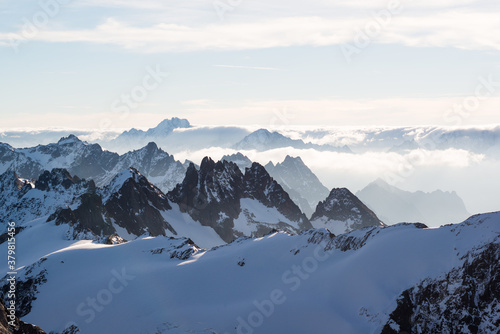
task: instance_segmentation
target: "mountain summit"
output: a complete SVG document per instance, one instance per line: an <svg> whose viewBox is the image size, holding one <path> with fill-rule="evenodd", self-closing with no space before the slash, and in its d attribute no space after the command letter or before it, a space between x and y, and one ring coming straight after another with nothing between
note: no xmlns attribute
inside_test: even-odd
<svg viewBox="0 0 500 334"><path fill-rule="evenodd" d="M379 220L375 213L371 210L346 188L333 188L326 199L318 204L314 213L311 218L312 225L316 228L327 227L333 234L341 234L366 227L375 226L386 226L383 222Z"/></svg>
<svg viewBox="0 0 500 334"><path fill-rule="evenodd" d="M198 171L192 163L188 168L184 181L168 194L171 201L178 204L181 210L188 213L193 219L198 221L203 225L212 227L225 241L229 242L240 236L261 236L274 229L280 229L291 233L295 233L312 227L306 217L283 189L267 172L264 167L257 163L253 163L243 174L240 169L235 163L224 160L216 162L205 156Z"/></svg>
<svg viewBox="0 0 500 334"><path fill-rule="evenodd" d="M271 176L287 191L294 202L298 204L302 211L309 217L313 214L313 210L319 202L328 196L329 190L322 184L318 178L304 163L300 157L292 157L287 155L284 161L275 165L271 161L265 167Z"/></svg>

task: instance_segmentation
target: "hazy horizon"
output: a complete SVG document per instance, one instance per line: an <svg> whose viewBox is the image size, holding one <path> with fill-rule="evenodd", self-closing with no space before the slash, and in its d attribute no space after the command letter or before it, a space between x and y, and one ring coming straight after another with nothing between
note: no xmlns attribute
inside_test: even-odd
<svg viewBox="0 0 500 334"><path fill-rule="evenodd" d="M1 70L0 88L3 92L0 128L37 127L56 127L115 128L149 127L165 118L165 114L175 114L197 124L212 125L257 125L266 128L273 119L286 117L286 125L358 126L473 125L500 123L500 61L500 38L494 33L499 27L493 1L483 0L406 2L402 1L311 1L306 4L299 1L223 1L178 3L173 1L150 0L139 3L117 0L50 1L37 3L23 3L7 0L1 13L3 18L0 28L0 54L5 65Z"/></svg>

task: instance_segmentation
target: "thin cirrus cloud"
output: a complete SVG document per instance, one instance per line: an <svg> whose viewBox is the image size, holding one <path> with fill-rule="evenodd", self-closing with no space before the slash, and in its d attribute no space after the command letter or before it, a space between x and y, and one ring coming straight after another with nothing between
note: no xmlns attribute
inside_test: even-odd
<svg viewBox="0 0 500 334"><path fill-rule="evenodd" d="M247 22L219 22L198 26L186 24L160 23L148 26L140 25L131 25L114 18L108 18L104 23L89 29L49 29L41 31L28 39L56 43L82 42L115 45L132 51L149 53L199 51L208 50L240 50L298 46L319 46L336 45L355 42L368 23L376 22L374 17L327 18L318 16L296 17L272 18ZM500 50L500 36L496 32L500 30L500 22L496 13L475 12L460 10L451 10L422 15L410 15L402 9L401 13L392 15L370 38L370 43L390 43L421 47L451 47L464 49L491 50ZM22 30L14 33L0 33L0 44L7 47L11 40L22 36Z"/></svg>
<svg viewBox="0 0 500 334"><path fill-rule="evenodd" d="M282 70L278 68L266 67L250 66L232 65L212 65L215 67L229 68L242 69L262 70L279 71L281 71Z"/></svg>

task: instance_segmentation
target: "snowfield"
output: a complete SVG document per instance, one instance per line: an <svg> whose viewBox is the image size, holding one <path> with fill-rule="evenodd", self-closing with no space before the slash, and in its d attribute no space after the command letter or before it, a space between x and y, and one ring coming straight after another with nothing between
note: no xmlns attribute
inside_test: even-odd
<svg viewBox="0 0 500 334"><path fill-rule="evenodd" d="M400 224L388 227L372 227L337 236L324 229L313 229L294 236L281 232L254 239L241 238L229 244L208 250L198 248L187 240L164 237L145 237L117 245L104 245L89 241L69 241L64 238L67 227L36 221L17 235L19 254L18 282L27 282L21 294L34 296L29 305L27 297L20 308L28 313L21 317L24 321L37 324L47 332L61 333L72 326L77 326L81 333L169 333L285 333L289 334L344 333L380 333L396 306L398 297L403 291L426 279L438 278L472 258L488 245L500 243L500 212L470 217L465 223L428 229L412 224ZM6 264L2 262L2 271L7 272ZM0 247L6 253L6 243Z"/></svg>

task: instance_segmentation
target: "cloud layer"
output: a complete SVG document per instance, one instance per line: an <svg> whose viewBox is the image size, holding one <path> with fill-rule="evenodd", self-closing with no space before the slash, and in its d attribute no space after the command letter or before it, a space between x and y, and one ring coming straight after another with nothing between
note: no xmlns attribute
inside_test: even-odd
<svg viewBox="0 0 500 334"><path fill-rule="evenodd" d="M456 2L446 1L415 3L400 1L382 1L368 2L363 0L351 2L343 1L333 4L317 0L309 3L273 1L267 3L259 2L251 4L234 1L229 4L223 1L203 2L197 1L181 6L170 1L165 2L153 1L141 2L141 9L137 9L133 2L113 0L98 4L102 7L122 8L138 11L133 17L125 10L122 14L99 19L101 23L82 29L56 24L59 16L55 15L36 34L27 34L24 28L0 32L0 43L6 47L18 39L25 39L56 43L81 42L107 44L139 52L178 52L208 50L241 50L299 46L319 46L348 44L359 48L372 43L398 44L423 47L451 47L465 49L500 50L500 37L497 33L500 28L497 12L489 10L486 1L464 1ZM70 5L73 16L85 6L97 6L98 2L89 1ZM218 3L222 4L222 10L217 8Z"/></svg>

